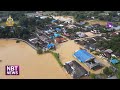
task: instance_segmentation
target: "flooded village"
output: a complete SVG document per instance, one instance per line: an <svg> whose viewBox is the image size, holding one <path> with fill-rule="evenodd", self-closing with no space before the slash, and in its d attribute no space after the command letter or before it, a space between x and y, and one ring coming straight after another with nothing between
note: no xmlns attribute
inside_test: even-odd
<svg viewBox="0 0 120 90"><path fill-rule="evenodd" d="M112 63L112 56L116 57L120 57L119 53L115 52L109 48L100 47L99 43L96 41L107 41L111 40L112 37L119 36L120 34L119 29L120 31L119 25L109 28L107 22L102 23L102 24L96 21L91 23L91 20L86 21L88 20L77 22L75 22L74 17L73 19L71 15L67 17L61 16L43 15L43 11L38 11L40 12L31 13L33 14L29 13L26 14L27 18L33 18L37 21L42 20L49 18L51 19L50 23L45 26L45 28L43 28L35 27L35 28L34 32L30 33L30 36L26 39L25 40L20 38L1 38L0 41L0 60L1 58L0 67L0 78L3 79L56 79L91 79L92 74L93 75L98 79L102 79L102 78L106 79L114 76L116 80L117 77L114 75L107 75L109 76L103 75L103 74L105 67L109 67L114 69L111 70L117 70ZM5 65L19 65L20 67L20 75L16 76L6 76L5 73ZM106 33L104 33L103 30L111 31L112 32ZM41 51L40 55L35 52ZM19 43L16 43L16 40L19 40ZM20 28L24 28L21 25ZM59 66L61 62L62 66ZM93 17L91 19L94 21ZM3 27L5 26L1 26L1 28ZM51 52L53 53L55 54L51 54ZM102 31L101 28L103 29Z"/></svg>

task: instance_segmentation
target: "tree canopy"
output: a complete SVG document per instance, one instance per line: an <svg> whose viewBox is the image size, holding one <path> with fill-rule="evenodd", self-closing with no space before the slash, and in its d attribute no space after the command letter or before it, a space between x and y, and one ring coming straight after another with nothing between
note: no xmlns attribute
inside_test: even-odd
<svg viewBox="0 0 120 90"><path fill-rule="evenodd" d="M103 40L97 41L96 45L99 47L103 47L106 48L111 49L115 52L116 52L120 53L120 47L119 49L120 41L120 35L116 36L115 36L110 39L112 40Z"/></svg>
<svg viewBox="0 0 120 90"><path fill-rule="evenodd" d="M109 75L113 74L113 72L110 68L106 67L105 68L104 70L103 68L103 72L105 75Z"/></svg>

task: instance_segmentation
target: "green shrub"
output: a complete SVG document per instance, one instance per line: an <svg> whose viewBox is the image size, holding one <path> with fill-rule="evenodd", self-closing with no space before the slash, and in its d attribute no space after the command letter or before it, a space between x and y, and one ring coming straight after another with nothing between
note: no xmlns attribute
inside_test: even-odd
<svg viewBox="0 0 120 90"><path fill-rule="evenodd" d="M119 70L116 74L117 78L120 79L120 72Z"/></svg>
<svg viewBox="0 0 120 90"><path fill-rule="evenodd" d="M20 43L20 40L16 40L16 43Z"/></svg>
<svg viewBox="0 0 120 90"><path fill-rule="evenodd" d="M42 54L43 53L42 49L38 48L40 49L37 49L37 54Z"/></svg>
<svg viewBox="0 0 120 90"><path fill-rule="evenodd" d="M103 69L103 73L106 75L110 75L114 73L113 72L110 68L106 67Z"/></svg>
<svg viewBox="0 0 120 90"><path fill-rule="evenodd" d="M43 52L45 53L49 53L51 51L48 50L46 51Z"/></svg>

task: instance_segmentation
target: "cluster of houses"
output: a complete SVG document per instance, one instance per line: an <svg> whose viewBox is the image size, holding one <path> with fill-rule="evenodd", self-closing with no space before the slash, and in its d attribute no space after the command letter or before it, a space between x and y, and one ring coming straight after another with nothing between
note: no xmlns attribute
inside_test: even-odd
<svg viewBox="0 0 120 90"><path fill-rule="evenodd" d="M98 52L102 52L102 54L100 54L101 56L108 59L112 57L112 56L119 57L120 57L120 54L116 52L114 52L110 49L108 48L98 47L96 44L97 41L104 40L110 40L112 36L113 37L116 36L120 34L119 32L112 32L114 33L105 34L101 34L101 36L96 36L91 38L87 38L82 40L74 40L77 44L81 45L87 50L93 50Z"/></svg>
<svg viewBox="0 0 120 90"><path fill-rule="evenodd" d="M49 32L54 31L52 30L51 29L56 29L56 31L67 37L72 40L75 39L83 37L87 37L86 36L84 32L90 32L94 34L98 34L102 33L103 30L110 31L117 30L115 31L120 30L120 26L115 24L114 25L113 23L111 28L107 27L108 23L106 26L98 24L89 25L89 23L85 21L75 22L72 21L71 23L72 18L71 17L65 18L67 17L53 16L43 16L42 11L38 12L31 14L28 13L27 16L30 17L37 17L43 19L47 18L51 18L54 20L52 20L50 25L48 25L48 28L49 26L51 31L47 31ZM74 32L74 29L78 29L80 31L76 32L76 31L71 34L69 33L69 29L73 29ZM68 22L65 21L69 20L68 21ZM29 16L30 15L32 16Z"/></svg>
<svg viewBox="0 0 120 90"><path fill-rule="evenodd" d="M96 42L100 40L110 40L111 38L112 37L117 35L120 34L120 33L113 32L108 35L109 34L104 34L103 35L102 30L111 31L116 31L120 30L120 26L118 25L114 25L110 23L106 23L108 24L105 26L98 24L88 25L88 23L83 21L79 22L74 22L70 20L66 21L62 20L65 18L58 18L60 19L53 17L55 16L51 16L53 19L50 24L46 26L45 30L36 30L36 32L29 40L29 42L36 46L37 45L43 49L44 51L47 50L51 49L55 49L56 45L57 44L62 43L67 41L66 37L68 38L75 41L76 43L81 45L84 46L85 49L81 49L77 51L72 55L81 62L83 63L90 68L90 69L95 70L102 68L104 65L99 62L94 56L87 52L87 50L93 50L98 52L102 52L103 53L99 55L102 57L109 58L112 56L120 57L120 54L115 52L114 52L110 49L99 47L96 46ZM78 79L82 77L82 76L86 76L89 75L89 72L88 72L77 62L73 60L74 61L66 62L64 65L65 70L66 68L67 73L71 75L74 79ZM99 34L100 36L95 35L97 36L90 38L86 38L84 37L89 37L84 33L86 32L90 32L94 34ZM39 17L42 19L48 18L48 16L41 16L43 15L38 13L33 15L35 17ZM69 33L69 29L76 29L80 30L76 32L76 31L71 34ZM117 63L118 61L114 59L111 59L110 62L113 63ZM79 39L80 40L73 40L75 39ZM83 38L81 40L78 38ZM63 37L64 35L65 37Z"/></svg>
<svg viewBox="0 0 120 90"><path fill-rule="evenodd" d="M86 24L87 22L82 21L84 22L81 21L80 23L76 23L74 24L74 28L77 28L81 30L79 31L86 32L90 32L94 34L99 34L104 32L102 31L109 31L107 32L116 31L120 30L120 26L117 24L109 22L105 25L96 24L90 25Z"/></svg>
<svg viewBox="0 0 120 90"><path fill-rule="evenodd" d="M73 23L66 23L68 24L64 23L63 23L57 26L60 26L63 30L62 34L72 40L75 39L88 37L87 36L85 33L86 32L90 32L94 34L102 34L104 30L105 31L108 32L106 31L111 32L112 31L116 31L120 30L120 26L115 24L112 24L112 25L111 29L109 26L108 28L106 24L106 26L98 24L88 25L87 26L86 22L82 21L81 22L77 23L79 22L75 23L77 22ZM72 32L74 33L69 33L69 29L72 29L73 31ZM73 30L77 29L78 29L77 33L76 31Z"/></svg>
<svg viewBox="0 0 120 90"><path fill-rule="evenodd" d="M63 26L58 26L59 20L57 24L57 21L56 20L52 20L51 23L51 24L46 25L46 27L42 30L41 30L37 28L36 27L36 32L32 34L30 38L28 40L30 43L36 47L36 46L39 47L44 51L46 51L50 49L56 49L56 45L60 43L66 42L68 40L66 38L61 35L65 32L65 29L61 27Z"/></svg>

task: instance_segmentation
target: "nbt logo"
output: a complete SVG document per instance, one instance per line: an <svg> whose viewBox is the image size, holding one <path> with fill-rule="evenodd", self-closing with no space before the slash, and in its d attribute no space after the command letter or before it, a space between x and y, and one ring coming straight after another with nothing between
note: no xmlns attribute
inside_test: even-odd
<svg viewBox="0 0 120 90"><path fill-rule="evenodd" d="M19 66L17 65L8 65L6 66L5 67L5 72L6 70L5 74L8 75L19 75Z"/></svg>

